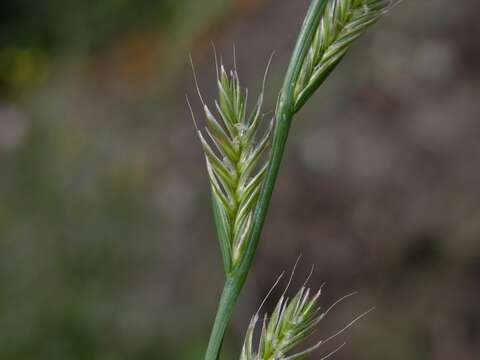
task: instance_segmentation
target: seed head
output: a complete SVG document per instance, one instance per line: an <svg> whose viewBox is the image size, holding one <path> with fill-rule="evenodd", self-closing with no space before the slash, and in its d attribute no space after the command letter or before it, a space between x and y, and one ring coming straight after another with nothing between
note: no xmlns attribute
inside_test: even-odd
<svg viewBox="0 0 480 360"><path fill-rule="evenodd" d="M206 157L206 163L212 191L214 211L217 224L217 228L221 229L219 235L225 270L227 273L233 270L241 259L252 224L253 214L266 170L267 164L262 161L262 156L268 147L273 124L271 120L263 134L257 141L257 134L263 119L262 108L265 79L257 102L251 113L247 117L247 90L241 87L238 74L236 69L227 72L222 63L217 68L217 76L218 98L215 102L216 116L205 103L204 110L206 125L204 131L197 131Z"/></svg>
<svg viewBox="0 0 480 360"><path fill-rule="evenodd" d="M295 101L295 111L299 110L335 67L355 40L399 2L399 0L327 0L319 24L308 53L305 59L295 87L294 97Z"/></svg>

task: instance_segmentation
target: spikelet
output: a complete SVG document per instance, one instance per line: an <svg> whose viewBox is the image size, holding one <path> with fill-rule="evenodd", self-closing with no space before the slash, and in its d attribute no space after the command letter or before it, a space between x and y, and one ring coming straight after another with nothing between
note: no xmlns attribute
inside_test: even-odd
<svg viewBox="0 0 480 360"><path fill-rule="evenodd" d="M392 7L400 0L327 0L324 6L323 13L317 31L314 36L311 46L303 64L295 89L295 111L298 111L334 68L343 57L352 43L369 27L380 19Z"/></svg>
<svg viewBox="0 0 480 360"><path fill-rule="evenodd" d="M207 169L211 186L215 219L217 226L224 265L226 273L233 271L240 260L252 225L252 217L266 170L267 164L262 162L262 156L268 147L273 124L273 120L269 123L267 128L257 141L257 134L263 119L262 108L266 74L264 78L262 89L256 104L249 116L246 109L248 91L241 87L236 67L228 73L222 63L217 69L218 100L215 100L216 116L202 100L206 122L205 131L197 131L205 154Z"/></svg>
<svg viewBox="0 0 480 360"><path fill-rule="evenodd" d="M287 360L302 359L342 333L359 320L368 314L370 310L358 316L336 333L303 350L294 351L299 345L316 331L321 320L339 303L356 294L351 293L338 300L324 311L320 311L319 300L322 288L313 294L309 288L303 286L291 300L282 295L269 319L265 316L261 322L258 312L252 318L249 324L241 354L239 360ZM259 322L261 323L261 331L258 345L254 346L254 334ZM325 359L341 349L346 344L342 344L320 359Z"/></svg>

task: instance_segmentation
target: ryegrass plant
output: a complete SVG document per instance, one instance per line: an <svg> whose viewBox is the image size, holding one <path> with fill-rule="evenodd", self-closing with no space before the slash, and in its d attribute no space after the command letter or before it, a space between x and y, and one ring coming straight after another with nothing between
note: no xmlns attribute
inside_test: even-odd
<svg viewBox="0 0 480 360"><path fill-rule="evenodd" d="M214 218L222 254L226 279L204 360L215 360L219 358L224 335L237 300L245 282L255 254L282 159L288 135L293 118L339 63L355 40L369 27L382 17L399 0L312 0L304 21L279 95L274 118L263 135L257 141L257 133L263 118L261 112L265 82L258 100L252 111L247 117L247 91L241 87L236 67L228 73L222 64L217 65L218 98L215 105L217 115L213 114L200 95L205 115L206 128L198 132L205 155L211 187ZM264 320L259 345L255 351L253 344L253 335L259 314L254 316L248 329L241 360L276 360L299 359L316 349L318 345L289 356L285 354L311 334L324 315L318 313L317 303L319 292L313 295L304 287L291 301L282 297L269 320ZM270 151L266 160L262 164L262 155L271 143Z"/></svg>

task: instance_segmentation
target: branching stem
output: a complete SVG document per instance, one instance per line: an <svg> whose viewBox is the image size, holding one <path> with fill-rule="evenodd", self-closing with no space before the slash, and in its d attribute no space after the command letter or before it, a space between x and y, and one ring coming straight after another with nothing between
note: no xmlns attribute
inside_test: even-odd
<svg viewBox="0 0 480 360"><path fill-rule="evenodd" d="M268 167L266 175L255 211L253 225L244 254L237 268L231 273L227 275L205 357L205 360L218 360L225 332L240 292L244 285L252 263L263 227L282 160L291 123L296 110L294 94L295 86L305 58L309 50L327 0L313 0L307 13L288 68L277 106L274 132Z"/></svg>
<svg viewBox="0 0 480 360"><path fill-rule="evenodd" d="M280 167L293 117L326 79L339 63L352 43L369 27L401 0L312 0L297 40L279 97L276 110L272 143L267 165L265 176L256 189L259 193L257 202L249 208L248 228L241 240L241 251L225 256L228 239L221 227L221 211L214 207L215 218L224 257L226 280L206 354L204 360L218 360L225 332L238 297L244 285L252 264L261 234ZM210 154L213 166L218 166L217 173L218 177L225 178L225 170L220 161ZM236 110L243 114L243 104L235 100L236 105L241 104ZM230 82L223 80L227 85L222 88L230 88ZM214 176L212 180L215 186L217 180ZM233 82L238 86L238 78ZM223 99L228 102L229 98Z"/></svg>

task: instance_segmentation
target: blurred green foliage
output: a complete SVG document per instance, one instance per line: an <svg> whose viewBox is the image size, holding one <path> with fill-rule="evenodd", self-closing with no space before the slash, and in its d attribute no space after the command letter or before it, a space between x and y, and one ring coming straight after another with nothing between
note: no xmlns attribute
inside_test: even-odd
<svg viewBox="0 0 480 360"><path fill-rule="evenodd" d="M54 0L39 1L17 0L0 2L0 94L32 87L42 82L51 70L49 66L52 58L67 51L87 53L104 46L115 37L136 28L152 27L160 29L170 26L176 6L183 1L164 0L155 2L147 0L132 1L128 0L85 1L77 0Z"/></svg>
<svg viewBox="0 0 480 360"><path fill-rule="evenodd" d="M170 26L175 10L186 1L168 0L155 1L145 0L98 0L94 1L70 0L51 0L39 1L17 0L15 1L5 1L0 4L0 47L5 47L11 45L27 48L39 48L50 53L57 53L65 49L94 49L104 45L115 36L135 28L155 27L160 29Z"/></svg>
<svg viewBox="0 0 480 360"><path fill-rule="evenodd" d="M24 90L28 90L42 84L55 69L51 67L60 55L63 59L67 55L73 59L86 56L107 46L115 39L131 32L139 31L162 32L183 32L183 36L187 36L191 28L188 18L193 15L190 7L197 2L190 0L163 0L159 1L141 0L91 0L87 1L77 0L51 0L39 1L15 0L0 2L0 96L14 95ZM195 18L195 22L200 25L209 19L207 14L217 7L223 8L227 0L199 1L198 6L204 8L202 12L205 18ZM178 26L179 21L183 26Z"/></svg>

